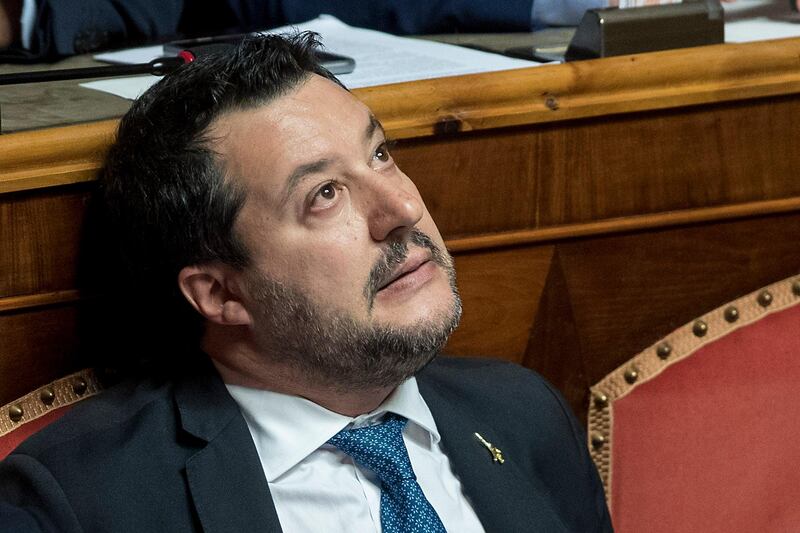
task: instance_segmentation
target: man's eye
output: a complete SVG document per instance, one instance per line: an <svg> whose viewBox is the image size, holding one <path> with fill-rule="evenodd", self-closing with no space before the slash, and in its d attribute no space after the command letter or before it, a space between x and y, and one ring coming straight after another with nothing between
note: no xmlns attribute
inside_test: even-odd
<svg viewBox="0 0 800 533"><path fill-rule="evenodd" d="M313 195L308 206L314 211L319 211L331 208L339 202L339 195L341 191L341 187L335 180L322 185Z"/></svg>
<svg viewBox="0 0 800 533"><path fill-rule="evenodd" d="M376 150L374 154L374 158L382 162L386 162L390 160L390 156L388 148L387 143L381 143Z"/></svg>
<svg viewBox="0 0 800 533"><path fill-rule="evenodd" d="M332 182L327 184L320 188L317 194L320 197L326 200L331 200L335 197L337 193L335 185Z"/></svg>

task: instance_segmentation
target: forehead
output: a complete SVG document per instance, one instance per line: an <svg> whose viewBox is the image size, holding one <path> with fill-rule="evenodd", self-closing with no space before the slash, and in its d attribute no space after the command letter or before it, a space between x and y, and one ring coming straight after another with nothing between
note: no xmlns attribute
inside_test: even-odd
<svg viewBox="0 0 800 533"><path fill-rule="evenodd" d="M364 128L370 121L370 113L367 107L346 91L331 81L317 75L311 75L307 80L290 92L260 107L226 113L213 122L210 131L211 147L223 161L229 178L242 179L249 190L254 185L252 180L258 180L259 186L278 187L294 167L321 158L332 157L362 141Z"/></svg>

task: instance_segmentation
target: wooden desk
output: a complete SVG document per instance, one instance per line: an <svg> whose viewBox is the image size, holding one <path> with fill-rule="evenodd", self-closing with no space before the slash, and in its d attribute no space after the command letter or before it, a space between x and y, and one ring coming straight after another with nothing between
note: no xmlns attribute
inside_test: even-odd
<svg viewBox="0 0 800 533"><path fill-rule="evenodd" d="M462 326L449 343L450 354L499 356L539 370L562 390L580 416L584 416L589 385L675 327L743 293L799 272L800 152L797 148L800 132L800 38L742 45L725 45L373 88L355 91L379 116L391 136L399 140L395 159L416 182L456 258L465 310ZM73 368L80 350L77 319L82 296L77 276L78 246L85 206L105 150L114 135L115 121L0 136L0 405Z"/></svg>

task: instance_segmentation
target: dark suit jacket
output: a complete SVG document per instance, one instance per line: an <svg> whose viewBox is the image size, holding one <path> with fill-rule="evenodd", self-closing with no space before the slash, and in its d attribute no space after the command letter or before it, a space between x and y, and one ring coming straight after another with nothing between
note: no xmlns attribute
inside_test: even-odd
<svg viewBox="0 0 800 533"><path fill-rule="evenodd" d="M281 531L278 519L252 438L237 406L213 369L173 382L150 382L120 386L76 406L70 413L21 445L0 466L0 524L27 532L35 521L45 531L84 532L224 532ZM418 375L419 389L430 408L442 437L442 444L480 520L488 532L603 532L611 530L600 481L586 450L585 438L559 394L536 374L506 363L469 359L439 359ZM476 431L503 451L505 464L493 463L491 454L473 436Z"/></svg>
<svg viewBox="0 0 800 533"><path fill-rule="evenodd" d="M112 46L132 45L176 36L180 34L203 35L257 30L306 21L324 13L332 14L349 24L399 34L449 33L477 31L530 31L533 0L505 0L501 2L488 2L484 0L450 0L445 2L425 0L134 0L38 0L38 10L33 39L33 50L29 52L19 50L0 52L0 60L31 59L91 52Z"/></svg>

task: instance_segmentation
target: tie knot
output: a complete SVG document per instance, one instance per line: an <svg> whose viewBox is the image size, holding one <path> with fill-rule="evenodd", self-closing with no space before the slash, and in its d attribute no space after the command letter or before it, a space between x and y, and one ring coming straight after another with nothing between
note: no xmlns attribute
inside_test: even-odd
<svg viewBox="0 0 800 533"><path fill-rule="evenodd" d="M402 436L407 419L396 414L388 414L382 423L375 425L341 431L328 441L361 465L373 471L381 480L385 484L390 486L405 480L416 480Z"/></svg>

